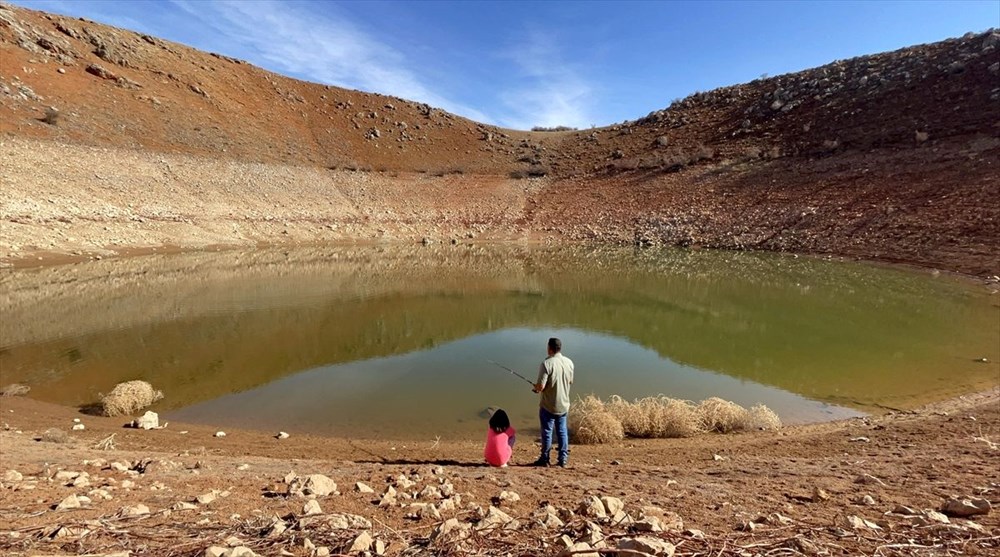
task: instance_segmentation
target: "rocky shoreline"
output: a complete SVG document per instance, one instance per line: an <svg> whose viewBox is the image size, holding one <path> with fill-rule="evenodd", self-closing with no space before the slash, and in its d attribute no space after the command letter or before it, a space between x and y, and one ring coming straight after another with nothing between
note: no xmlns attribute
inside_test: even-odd
<svg viewBox="0 0 1000 557"><path fill-rule="evenodd" d="M219 438L211 427L172 423L159 430L121 429L122 419L83 416L75 410L21 398L1 397L3 465L0 550L9 555L67 554L118 555L443 555L762 555L778 553L813 555L989 555L1000 549L1000 480L994 467L999 449L994 435L1000 425L1000 391L992 390L905 413L790 428L774 432L664 440L630 440L610 445L574 447L569 470L521 467L532 459L532 446L520 448L513 467L499 470L482 465L480 440L443 443L383 440L361 444L349 439L292 435L281 440L266 432L232 431ZM70 430L76 418L86 428L58 435L54 429Z"/></svg>

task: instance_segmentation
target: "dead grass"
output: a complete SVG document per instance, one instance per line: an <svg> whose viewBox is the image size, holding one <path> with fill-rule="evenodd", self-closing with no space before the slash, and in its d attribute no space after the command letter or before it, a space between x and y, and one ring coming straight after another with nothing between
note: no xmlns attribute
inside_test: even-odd
<svg viewBox="0 0 1000 557"><path fill-rule="evenodd" d="M711 398L697 404L664 396L648 397L629 402L616 395L606 403L591 395L577 402L570 413L570 430L579 443L590 444L619 440L623 437L640 438L666 438L689 437L705 432L726 433L759 430L772 430L780 428L781 422L777 415L764 405L757 405L749 410L735 403L717 398Z"/></svg>
<svg viewBox="0 0 1000 557"><path fill-rule="evenodd" d="M14 383L4 387L0 392L0 396L7 397L25 396L30 391L30 387L26 385Z"/></svg>
<svg viewBox="0 0 1000 557"><path fill-rule="evenodd" d="M706 431L722 433L728 433L747 430L750 419L750 414L745 408L735 403L718 398L712 397L701 402L698 407L698 412L701 417L702 426Z"/></svg>
<svg viewBox="0 0 1000 557"><path fill-rule="evenodd" d="M134 380L117 384L110 393L101 397L104 414L110 416L132 415L140 410L149 406L156 401L164 397L162 392L154 390L152 386L147 382L139 380Z"/></svg>
<svg viewBox="0 0 1000 557"><path fill-rule="evenodd" d="M591 394L574 404L569 416L569 429L575 443L584 444L602 444L624 439L625 434L621 422L609 412L605 405L599 398Z"/></svg>

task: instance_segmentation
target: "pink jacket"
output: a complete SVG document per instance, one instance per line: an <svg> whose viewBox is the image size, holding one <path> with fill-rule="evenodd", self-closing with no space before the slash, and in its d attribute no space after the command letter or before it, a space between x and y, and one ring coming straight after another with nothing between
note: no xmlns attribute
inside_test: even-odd
<svg viewBox="0 0 1000 557"><path fill-rule="evenodd" d="M486 443L484 450L484 458L490 465L500 467L507 463L510 459L512 455L512 450L515 440L516 430L512 427L508 427L508 429L501 433L496 433L492 429L488 429L488 433Z"/></svg>

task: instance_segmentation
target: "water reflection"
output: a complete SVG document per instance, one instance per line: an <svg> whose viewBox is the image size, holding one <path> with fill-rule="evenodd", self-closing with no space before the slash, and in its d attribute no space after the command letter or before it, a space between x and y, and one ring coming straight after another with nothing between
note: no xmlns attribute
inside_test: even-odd
<svg viewBox="0 0 1000 557"><path fill-rule="evenodd" d="M1000 314L990 293L945 278L863 265L750 253L610 249L448 246L437 248L336 248L190 254L140 258L0 274L0 365L4 382L21 381L33 385L33 396L66 404L86 404L119 381L143 377L167 393L157 410L175 410L179 416L221 423L245 405L256 411L233 422L271 426L267 415L284 416L311 431L360 432L373 413L393 417L366 432L402 431L424 414L441 430L491 404L531 413L534 401L527 389L486 364L490 358L530 373L543 355L544 341L554 330L566 335L567 350L587 372L576 391L639 396L662 393L691 400L720 395L748 404L762 401L775 406L787 421L811 420L838 415L832 404L867 409L878 405L904 407L997 384L1000 355Z"/></svg>

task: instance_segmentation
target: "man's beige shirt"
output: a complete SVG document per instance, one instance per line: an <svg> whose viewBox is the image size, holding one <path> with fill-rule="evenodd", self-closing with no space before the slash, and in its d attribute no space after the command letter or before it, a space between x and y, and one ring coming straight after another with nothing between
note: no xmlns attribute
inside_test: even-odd
<svg viewBox="0 0 1000 557"><path fill-rule="evenodd" d="M542 385L540 406L547 411L556 415L561 415L568 412L570 405L570 387L573 382L574 372L574 365L571 359L563 356L561 352L545 359L540 366L536 383Z"/></svg>

